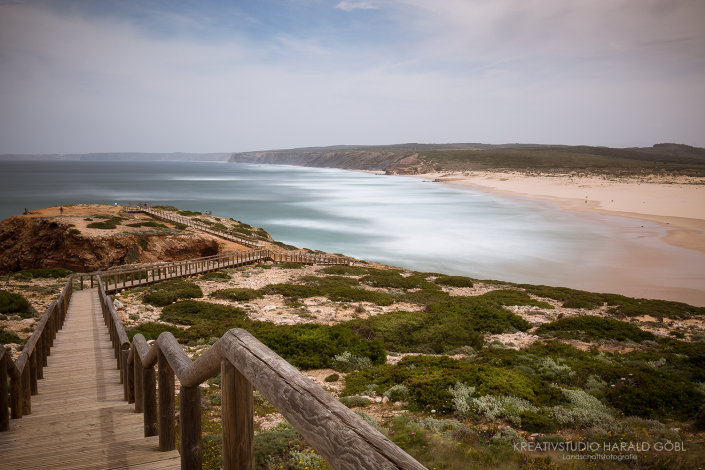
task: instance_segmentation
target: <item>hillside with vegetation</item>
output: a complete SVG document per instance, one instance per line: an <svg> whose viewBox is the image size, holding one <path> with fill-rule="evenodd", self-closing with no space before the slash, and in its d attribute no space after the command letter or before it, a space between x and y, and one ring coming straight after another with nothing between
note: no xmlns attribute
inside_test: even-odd
<svg viewBox="0 0 705 470"><path fill-rule="evenodd" d="M591 468L700 468L705 452L705 308L674 302L634 298L540 285L519 284L405 270L359 260L355 266L311 266L263 263L123 290L112 297L131 339L138 332L153 341L163 331L171 331L192 359L200 355L231 327L246 329L429 468L458 469L477 468L538 469L586 468L584 461L566 463L552 445L582 441L619 446L624 442L651 443L650 451L638 452L638 467L632 462L592 462ZM21 271L0 276L0 341L10 344L14 356L32 331L38 316L57 295L71 272L59 269ZM256 452L258 469L323 469L330 468L262 395L255 392ZM220 443L220 377L215 377L202 389L204 469L222 466ZM686 446L688 452L674 453L655 451L655 444L668 442ZM546 450L517 452L515 447L530 444ZM590 450L573 454L591 455Z"/></svg>
<svg viewBox="0 0 705 470"><path fill-rule="evenodd" d="M231 163L278 164L304 166L379 171L404 174L421 174L442 171L462 172L469 171L517 171L526 173L559 174L577 173L589 175L638 176L646 174L705 177L705 149L678 144L657 144L649 148L617 148L582 146L536 145L517 144L499 145L473 144L401 144L403 145L358 147L346 146L236 153L229 158Z"/></svg>

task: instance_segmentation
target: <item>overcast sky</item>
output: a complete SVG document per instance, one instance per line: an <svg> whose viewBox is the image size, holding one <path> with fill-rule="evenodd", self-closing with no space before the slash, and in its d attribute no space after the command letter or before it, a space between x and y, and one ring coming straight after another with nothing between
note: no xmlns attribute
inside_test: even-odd
<svg viewBox="0 0 705 470"><path fill-rule="evenodd" d="M412 142L553 143L619 146L649 146L663 141L705 146L705 0L246 0L242 1L138 0L64 1L0 0L0 153L171 152L226 152L341 144L386 144Z"/></svg>

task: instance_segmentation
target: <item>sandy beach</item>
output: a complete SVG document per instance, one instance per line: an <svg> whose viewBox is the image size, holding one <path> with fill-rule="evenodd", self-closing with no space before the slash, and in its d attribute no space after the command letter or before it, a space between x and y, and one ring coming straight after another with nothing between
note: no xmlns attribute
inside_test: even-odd
<svg viewBox="0 0 705 470"><path fill-rule="evenodd" d="M528 176L516 173L474 172L463 174L435 173L415 176L451 184L485 189L498 194L521 196L557 203L562 209L639 219L658 223L669 229L663 240L678 247L692 249L705 253L705 180L685 177L669 178L646 177L639 179L616 179L592 177L560 176Z"/></svg>

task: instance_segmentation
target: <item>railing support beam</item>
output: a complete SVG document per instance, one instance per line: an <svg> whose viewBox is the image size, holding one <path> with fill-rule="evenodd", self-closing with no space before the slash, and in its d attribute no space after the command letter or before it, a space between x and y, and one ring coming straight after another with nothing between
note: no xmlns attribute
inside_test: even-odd
<svg viewBox="0 0 705 470"><path fill-rule="evenodd" d="M160 349L158 351L158 375L159 385L158 389L159 399L159 450L163 452L176 449L175 420L175 378L174 373L166 357Z"/></svg>
<svg viewBox="0 0 705 470"><path fill-rule="evenodd" d="M223 456L224 470L254 470L255 466L254 451L254 409L252 384L227 360L222 360L221 365L221 400Z"/></svg>
<svg viewBox="0 0 705 470"><path fill-rule="evenodd" d="M181 470L200 470L202 466L201 420L201 396L200 387L197 386L192 388L180 387L180 436Z"/></svg>

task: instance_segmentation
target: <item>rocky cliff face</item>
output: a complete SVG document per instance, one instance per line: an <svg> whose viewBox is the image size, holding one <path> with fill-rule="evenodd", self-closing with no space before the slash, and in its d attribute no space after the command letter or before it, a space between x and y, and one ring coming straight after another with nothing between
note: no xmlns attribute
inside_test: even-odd
<svg viewBox="0 0 705 470"><path fill-rule="evenodd" d="M238 163L272 164L291 165L309 167L349 169L354 170L383 171L392 170L400 160L410 156L412 152L351 151L304 152L287 151L267 151L263 152L248 152L232 154L229 162Z"/></svg>
<svg viewBox="0 0 705 470"><path fill-rule="evenodd" d="M206 234L186 232L178 235L143 235L128 233L117 233L113 234L103 231L98 235L76 234L70 233L68 224L48 218L19 215L3 220L0 224L0 273L29 269L58 267L62 267L78 272L87 272L107 269L111 267L129 263L180 260L217 254L222 249L219 240Z"/></svg>

